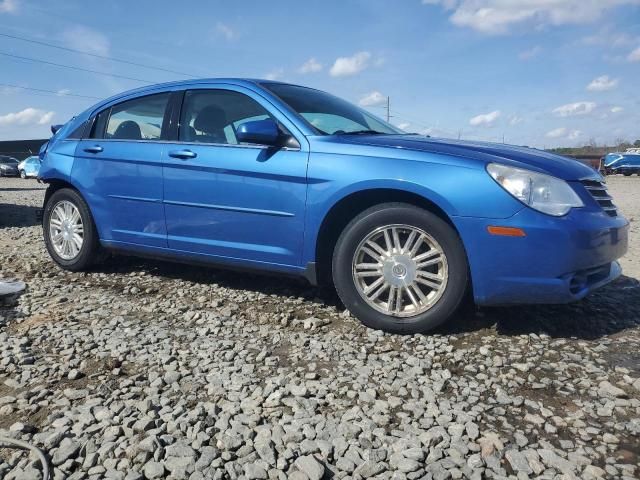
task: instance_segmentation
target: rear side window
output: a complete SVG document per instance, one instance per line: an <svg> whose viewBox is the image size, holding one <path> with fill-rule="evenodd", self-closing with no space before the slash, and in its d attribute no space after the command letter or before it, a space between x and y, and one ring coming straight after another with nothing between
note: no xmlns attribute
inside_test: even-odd
<svg viewBox="0 0 640 480"><path fill-rule="evenodd" d="M105 129L110 113L110 109L106 109L99 113L97 115L93 120L91 128L89 135L89 138L96 139L103 138Z"/></svg>
<svg viewBox="0 0 640 480"><path fill-rule="evenodd" d="M169 92L138 98L115 105L97 115L94 122L90 138L101 138L119 140L160 140L162 128L170 94Z"/></svg>
<svg viewBox="0 0 640 480"><path fill-rule="evenodd" d="M85 131L86 122L83 122L67 136L67 139L80 139L83 137L84 129Z"/></svg>
<svg viewBox="0 0 640 480"><path fill-rule="evenodd" d="M238 144L235 133L239 125L248 121L267 119L271 117L267 110L254 100L244 94L228 90L192 90L185 93L180 122L179 140L186 142L213 143L218 144Z"/></svg>

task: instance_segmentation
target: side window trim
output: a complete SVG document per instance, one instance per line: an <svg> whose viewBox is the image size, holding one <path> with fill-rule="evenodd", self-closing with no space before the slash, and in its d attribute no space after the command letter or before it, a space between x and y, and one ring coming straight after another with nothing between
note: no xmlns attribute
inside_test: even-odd
<svg viewBox="0 0 640 480"><path fill-rule="evenodd" d="M163 129L163 134L166 135L166 141L174 143L179 142L179 135L180 121L183 105L186 90L177 90L172 92L169 100L168 111L168 124L166 129Z"/></svg>
<svg viewBox="0 0 640 480"><path fill-rule="evenodd" d="M104 137L106 131L106 127L110 116L111 106L106 108L95 113L87 123L82 139L93 140L106 140ZM97 132L92 137L92 133L98 121L99 116L107 111L107 119L100 127L101 131Z"/></svg>

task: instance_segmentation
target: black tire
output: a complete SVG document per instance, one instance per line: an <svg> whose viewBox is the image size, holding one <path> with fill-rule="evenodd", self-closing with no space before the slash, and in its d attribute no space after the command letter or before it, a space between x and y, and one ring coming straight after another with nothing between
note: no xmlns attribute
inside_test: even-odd
<svg viewBox="0 0 640 480"><path fill-rule="evenodd" d="M48 199L44 209L43 222L43 230L45 245L52 259L63 269L73 271L81 271L86 270L99 261L102 257L102 251L94 221L88 206L80 194L75 190L68 188L63 188L54 192ZM77 255L71 259L62 258L54 249L50 236L50 222L52 212L56 205L63 201L70 201L79 211L84 229L84 239L81 247Z"/></svg>
<svg viewBox="0 0 640 480"><path fill-rule="evenodd" d="M433 213L409 204L399 203L386 203L369 208L360 214L347 225L337 241L333 256L332 267L333 280L338 294L344 304L362 323L371 328L394 333L407 334L424 333L440 325L452 316L460 305L465 295L468 284L468 266L465 249L455 230L448 224ZM374 230L386 225L406 225L418 228L435 239L445 254L448 266L448 280L441 297L427 310L413 316L397 317L386 314L370 306L359 293L354 281L352 272L354 256L361 242Z"/></svg>
<svg viewBox="0 0 640 480"><path fill-rule="evenodd" d="M627 171L623 172L623 174L626 178L627 177L632 175L632 172L628 172Z"/></svg>
<svg viewBox="0 0 640 480"><path fill-rule="evenodd" d="M27 178L26 175L25 171L23 170L20 171L20 176L22 179L26 179Z"/></svg>

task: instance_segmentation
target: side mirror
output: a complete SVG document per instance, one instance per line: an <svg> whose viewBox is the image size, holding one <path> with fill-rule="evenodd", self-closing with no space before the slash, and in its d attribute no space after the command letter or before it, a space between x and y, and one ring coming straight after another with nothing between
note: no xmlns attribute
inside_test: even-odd
<svg viewBox="0 0 640 480"><path fill-rule="evenodd" d="M60 124L55 124L57 125L51 125L51 131L54 136L64 125Z"/></svg>
<svg viewBox="0 0 640 480"><path fill-rule="evenodd" d="M236 137L239 142L265 145L272 146L278 146L280 143L280 133L277 125L275 121L271 119L267 119L263 120L249 121L240 125L236 132Z"/></svg>

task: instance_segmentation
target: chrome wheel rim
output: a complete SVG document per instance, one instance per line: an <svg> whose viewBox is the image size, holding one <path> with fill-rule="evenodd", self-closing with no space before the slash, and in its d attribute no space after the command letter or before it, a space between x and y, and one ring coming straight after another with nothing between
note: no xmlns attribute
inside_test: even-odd
<svg viewBox="0 0 640 480"><path fill-rule="evenodd" d="M367 235L358 246L353 257L352 268L353 281L358 292L368 305L380 312L395 317L409 317L421 314L432 308L441 297L446 289L448 278L448 264L443 249L433 237L421 229L407 225L387 225L376 229Z"/></svg>
<svg viewBox="0 0 640 480"><path fill-rule="evenodd" d="M52 210L49 220L49 231L51 243L57 255L66 260L70 260L76 257L79 253L82 247L84 240L84 229L81 216L77 207L70 201L64 200L57 203Z"/></svg>

